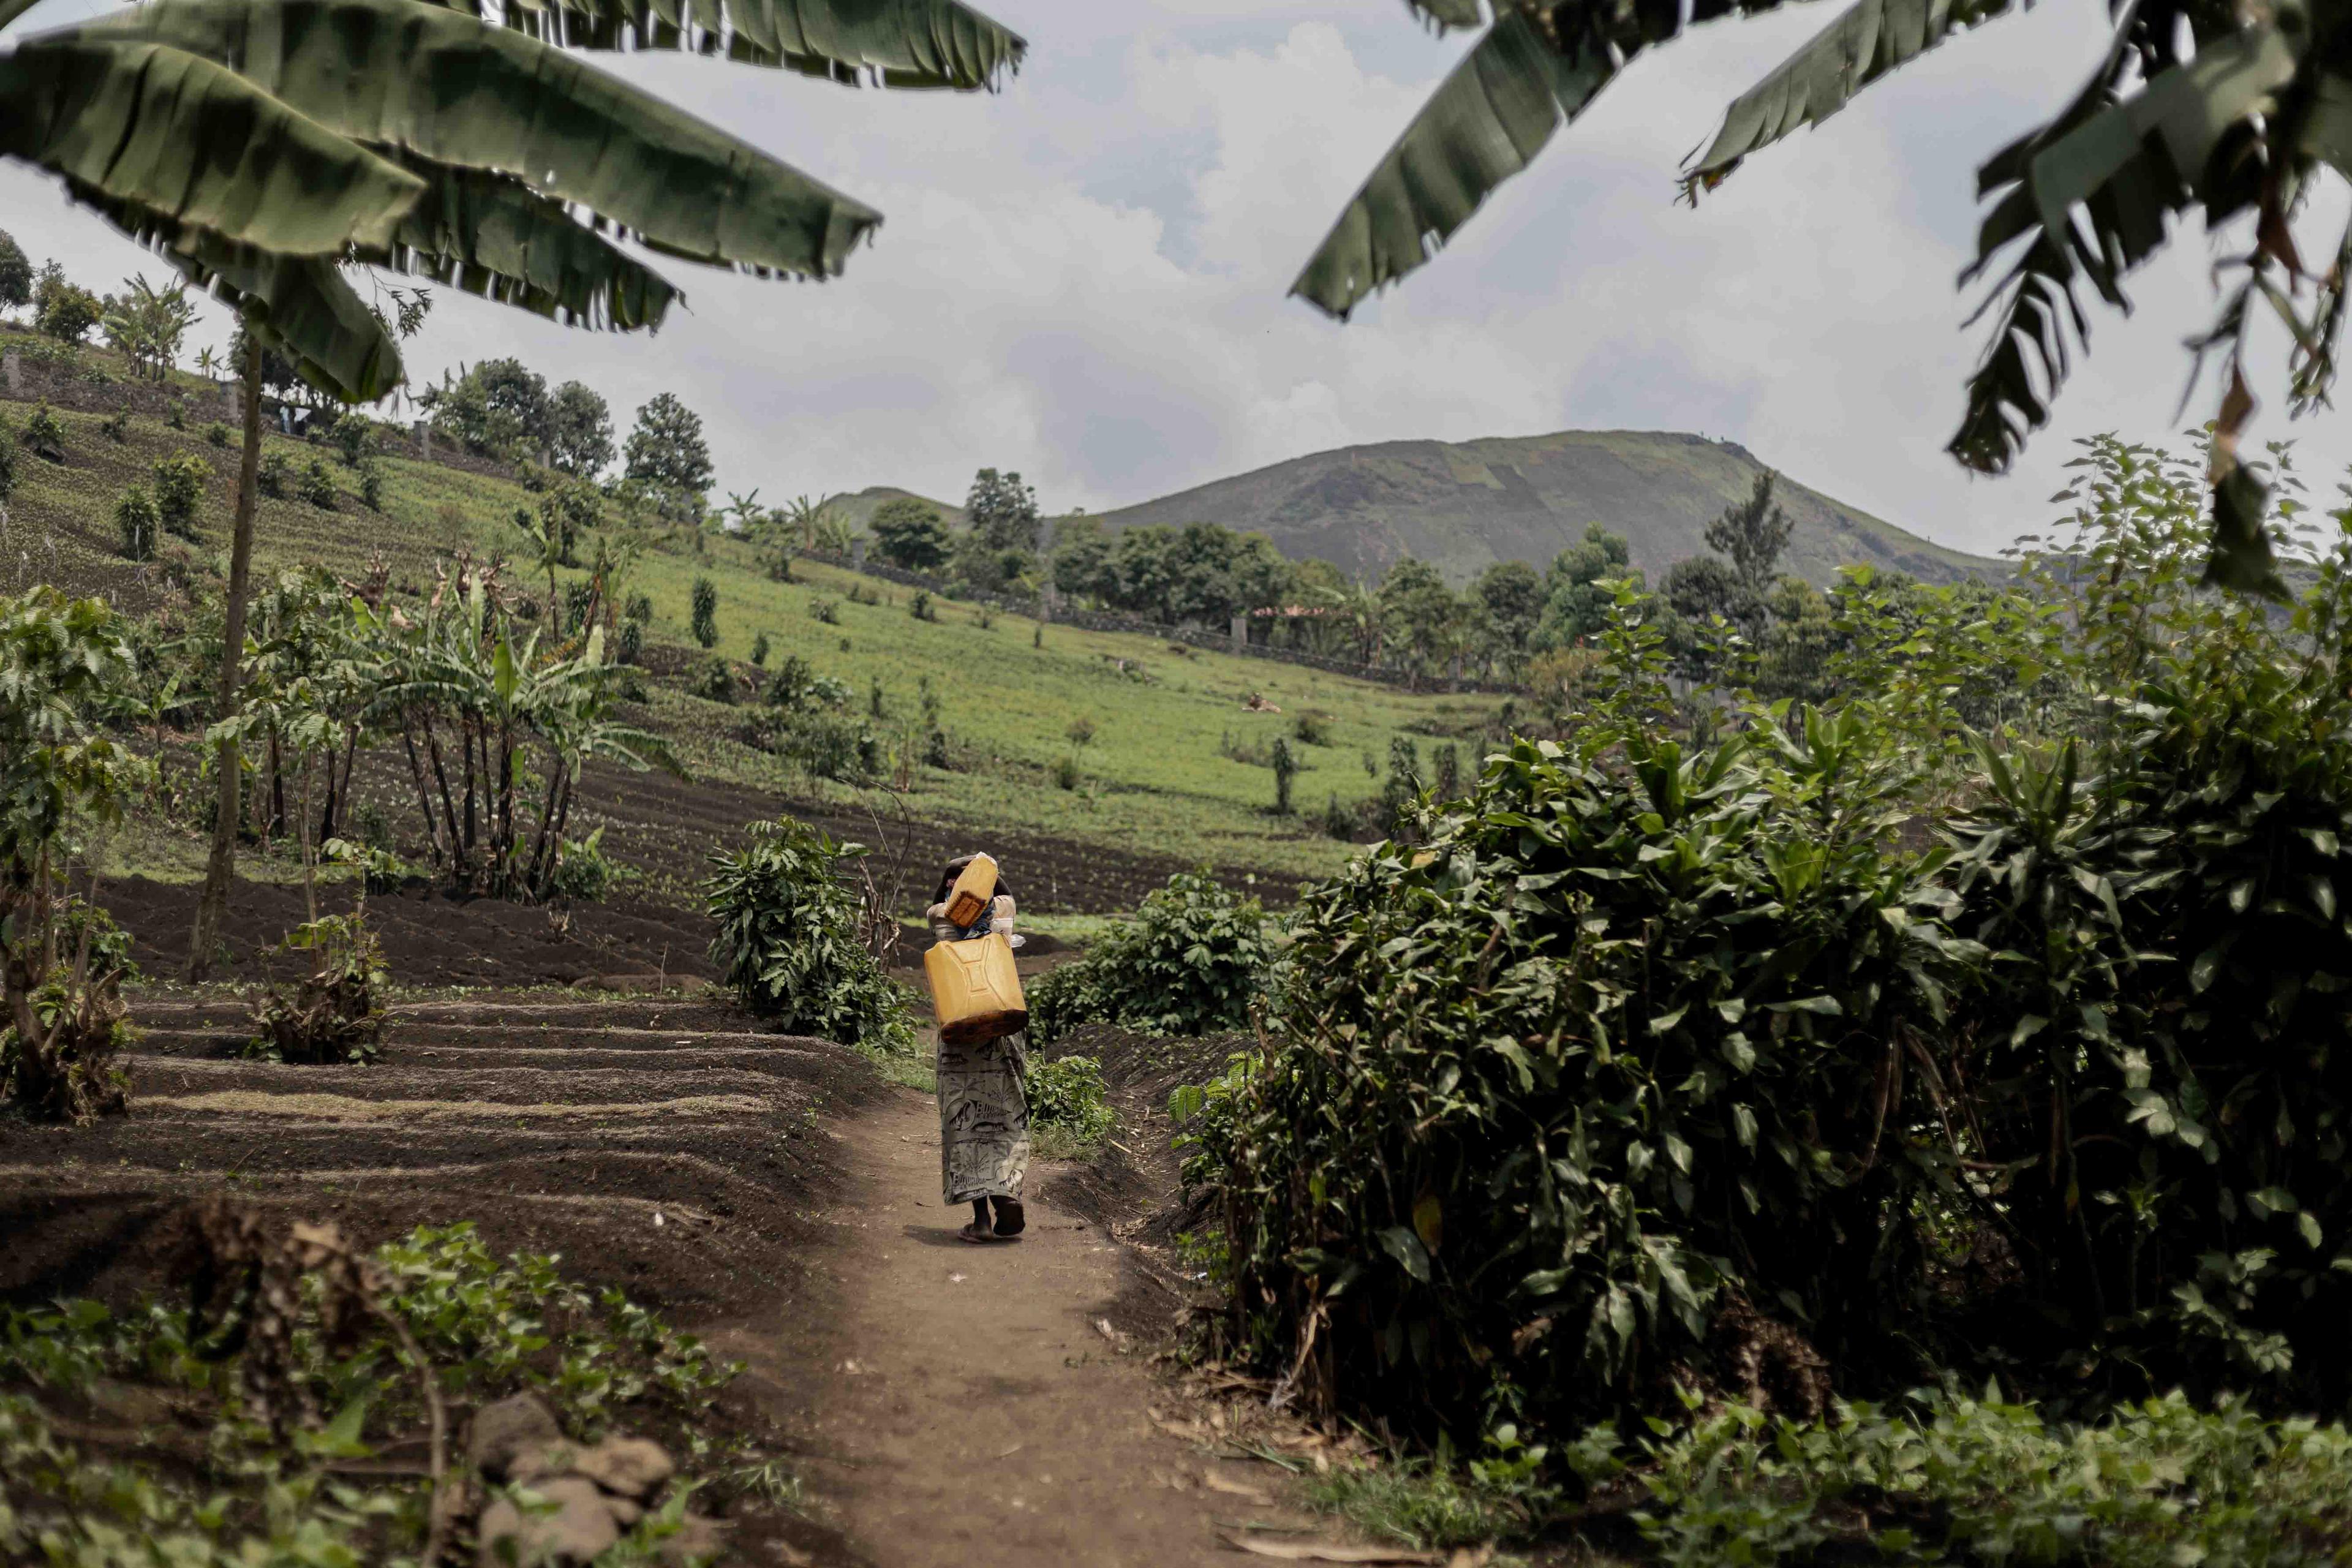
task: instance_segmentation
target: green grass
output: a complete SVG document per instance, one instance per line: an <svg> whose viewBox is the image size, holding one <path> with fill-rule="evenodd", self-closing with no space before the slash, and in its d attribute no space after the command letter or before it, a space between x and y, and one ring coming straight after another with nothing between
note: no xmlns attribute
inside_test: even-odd
<svg viewBox="0 0 2352 1568"><path fill-rule="evenodd" d="M1493 698L1414 694L1278 662L1192 649L1147 636L1090 632L998 612L985 627L979 606L936 599L936 622L910 616L911 589L822 564L797 563L797 583L772 582L753 547L726 536L675 531L655 535L630 586L655 605L650 640L699 653L688 637L691 582L708 574L719 589L719 654L747 664L755 636L769 636L771 670L790 655L849 686L861 713L878 680L886 709L875 730L919 756L920 691L927 681L960 760L956 770L915 767L908 809L929 820L1025 829L1120 849L1297 876L1328 875L1350 851L1311 827L1331 795L1352 805L1380 792L1364 759L1384 766L1393 737L1474 731L1496 703ZM381 515L361 506L357 477L325 448L270 435L265 449L289 451L299 467L324 456L344 492L335 510L264 497L257 516L257 563L264 571L312 562L355 580L380 552L398 593L431 592L435 564L458 551L509 559L509 582L544 594L512 513L538 500L517 483L396 455L381 458L387 486ZM62 468L25 454L0 552L0 590L47 581L137 607L162 592L161 574L138 569L114 552L113 500L167 454L194 449L215 469L199 522L202 557L225 558L237 452L205 444L214 400L204 398L186 432L139 416L121 444L102 434L100 416L62 412L69 462ZM736 738L744 715L663 682L652 690L653 717L698 776L799 794L849 795L845 785L814 784ZM1304 710L1323 716L1329 744L1300 747L1292 817L1275 817L1272 769L1226 753L1261 758ZM185 873L194 845L144 846L125 857ZM1055 766L1075 757L1079 787L1057 788ZM0 416L21 431L30 405L0 404ZM1277 714L1244 710L1253 691L1283 710ZM837 624L820 622L810 611L817 600L832 601ZM880 597L871 605L849 601L853 586ZM1079 721L1094 731L1083 747L1070 738Z"/></svg>

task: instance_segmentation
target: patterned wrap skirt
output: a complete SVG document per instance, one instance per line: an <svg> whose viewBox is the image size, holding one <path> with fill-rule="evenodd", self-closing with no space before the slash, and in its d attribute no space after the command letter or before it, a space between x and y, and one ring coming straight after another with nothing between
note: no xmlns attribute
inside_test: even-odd
<svg viewBox="0 0 2352 1568"><path fill-rule="evenodd" d="M937 1059L937 1090L940 1114L943 1196L950 1206L989 1196L1019 1198L1032 1149L1025 1094L1025 1034L1015 1034L963 1046L940 1045Z"/></svg>

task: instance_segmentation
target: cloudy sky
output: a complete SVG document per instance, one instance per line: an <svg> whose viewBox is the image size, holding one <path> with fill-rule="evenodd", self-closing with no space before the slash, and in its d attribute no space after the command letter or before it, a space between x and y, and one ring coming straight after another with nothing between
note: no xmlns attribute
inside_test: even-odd
<svg viewBox="0 0 2352 1568"><path fill-rule="evenodd" d="M1341 327L1284 294L1297 269L1375 160L1468 41L1429 37L1394 0L999 0L987 9L1030 38L1029 65L998 95L883 94L722 64L653 57L627 63L635 78L885 212L887 223L842 279L820 286L742 279L673 265L691 308L652 339L574 332L444 291L411 361L417 373L503 353L599 388L622 419L654 392L675 389L709 421L723 487L774 500L889 483L955 499L980 465L1020 469L1054 512L1135 501L1289 457L1352 442L1613 427L1681 429L1736 439L1803 482L1950 544L1987 552L2044 522L2074 438L2105 429L2155 440L2172 431L2189 363L2179 341L2210 311L2212 245L2196 226L2136 280L2137 314L2095 321L2092 353L2014 477L1970 480L1943 453L1979 342L1953 280L1971 251L1975 164L2073 91L2104 47L2104 5L2058 0L1948 47L1868 93L1836 121L1761 154L1695 212L1675 204L1673 174L1724 103L1835 14L1820 4L1706 28L1632 68L1433 264ZM0 165L0 221L33 253L108 282L140 265L137 252L20 165ZM2340 468L2352 448L2335 416L2288 426L2268 377L2258 436L2297 435L2307 474ZM47 0L28 22L68 20L86 0Z"/></svg>

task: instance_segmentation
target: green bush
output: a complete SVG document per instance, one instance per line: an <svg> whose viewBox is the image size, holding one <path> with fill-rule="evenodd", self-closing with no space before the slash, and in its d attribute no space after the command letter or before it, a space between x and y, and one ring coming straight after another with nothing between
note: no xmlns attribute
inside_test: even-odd
<svg viewBox="0 0 2352 1568"><path fill-rule="evenodd" d="M756 668L764 668L772 650L769 635L764 631L761 631L755 637L751 655L751 662Z"/></svg>
<svg viewBox="0 0 2352 1568"><path fill-rule="evenodd" d="M312 506L326 510L338 510L340 493L333 472L323 458L314 456L309 460L300 476L300 500Z"/></svg>
<svg viewBox="0 0 2352 1568"><path fill-rule="evenodd" d="M690 624L691 633L698 644L706 649L713 648L719 637L715 620L718 602L717 589L708 577L697 577L691 586Z"/></svg>
<svg viewBox="0 0 2352 1568"><path fill-rule="evenodd" d="M881 773L883 758L881 740L858 719L825 705L804 707L771 708L755 715L743 729L744 742L792 763L809 776L857 784L870 781Z"/></svg>
<svg viewBox="0 0 2352 1568"><path fill-rule="evenodd" d="M1907 1123L1872 1105L1890 1057L1933 1029L1973 950L1941 931L1934 866L1883 852L1885 775L1868 763L1865 725L1812 716L1794 742L1774 727L1706 752L1629 734L1623 773L1548 742L1517 743L1467 801L1424 816L1413 847L1386 844L1303 900L1268 1026L1272 1047L1223 1144L1208 1151L1237 1226L1228 1239L1254 1346L1318 1336L1315 1393L1473 1429L1509 1415L1551 1430L1642 1403L1671 1374L1765 1398L1740 1357L1762 1363L1767 1386L1801 1409L1827 1389L1818 1346L1843 1365L1910 1368L1927 1284L1910 1205L1940 1167L1903 1146Z"/></svg>
<svg viewBox="0 0 2352 1568"><path fill-rule="evenodd" d="M364 415L354 409L344 412L332 426L330 437L344 466L357 468L376 450L378 439L375 423Z"/></svg>
<svg viewBox="0 0 2352 1568"><path fill-rule="evenodd" d="M1043 1045L1087 1022L1106 1022L1158 1034L1198 1035L1242 1027L1249 1022L1251 1005L1263 987L1272 952L1261 903L1226 889L1206 870L1174 875L1166 886L1147 896L1132 920L1115 927L1080 960L1059 966L1027 987L1032 1037Z"/></svg>
<svg viewBox="0 0 2352 1568"><path fill-rule="evenodd" d="M126 442L128 437L130 414L127 406L121 406L100 420L100 429L110 439L119 444Z"/></svg>
<svg viewBox="0 0 2352 1568"><path fill-rule="evenodd" d="M19 477L19 449L15 431L4 421L0 421L0 504L4 504L13 497Z"/></svg>
<svg viewBox="0 0 2352 1568"><path fill-rule="evenodd" d="M1045 1157L1067 1159L1081 1156L1106 1137L1115 1121L1099 1061L1081 1055L1031 1064L1026 1078L1026 1096L1030 1124Z"/></svg>
<svg viewBox="0 0 2352 1568"><path fill-rule="evenodd" d="M712 657L693 689L694 695L717 703L731 705L736 701L737 683L731 665L723 658Z"/></svg>
<svg viewBox="0 0 2352 1568"><path fill-rule="evenodd" d="M372 1062L378 1054L385 1014L384 994L390 980L380 942L362 914L320 917L294 929L278 946L278 952L310 954L310 969L289 995L272 984L255 1005L247 1055L278 1063L334 1064Z"/></svg>
<svg viewBox="0 0 2352 1568"><path fill-rule="evenodd" d="M114 517L118 530L120 552L128 559L138 562L152 560L156 546L160 521L156 505L143 487L132 484L121 494L114 508Z"/></svg>
<svg viewBox="0 0 2352 1568"><path fill-rule="evenodd" d="M602 903L614 885L631 873L606 856L601 847L604 828L598 826L583 840L562 839L557 862L548 883L552 895L579 902Z"/></svg>
<svg viewBox="0 0 2352 1568"><path fill-rule="evenodd" d="M635 665L643 659L644 626L642 622L633 619L625 619L620 625L616 643L617 660L624 665Z"/></svg>
<svg viewBox="0 0 2352 1568"><path fill-rule="evenodd" d="M268 450L261 456L257 471L257 484L260 495L273 499L286 500L291 492L295 480L294 464L290 455L281 449Z"/></svg>
<svg viewBox="0 0 2352 1568"><path fill-rule="evenodd" d="M2100 1568L2171 1568L2183 1563L2315 1563L2340 1561L2352 1538L2352 1437L2340 1424L2264 1420L2240 1401L2200 1411L2179 1394L2124 1406L2095 1424L2047 1423L2033 1405L2006 1403L1992 1390L1982 1399L1925 1392L1895 1405L1845 1405L1820 1424L1774 1419L1737 1403L1701 1415L1688 1431L1627 1453L1606 1433L1592 1434L1568 1456L1591 1483L1618 1479L1634 1489L1631 1520L1652 1561L1675 1565L1864 1561L1886 1563L2026 1563L2098 1564Z"/></svg>
<svg viewBox="0 0 2352 1568"><path fill-rule="evenodd" d="M224 424L216 422L207 425L204 433L207 444L215 448L226 449L232 445L232 431Z"/></svg>
<svg viewBox="0 0 2352 1568"><path fill-rule="evenodd" d="M193 542L199 538L195 521L214 473L211 465L198 455L184 452L158 460L152 467L155 500L163 531Z"/></svg>
<svg viewBox="0 0 2352 1568"><path fill-rule="evenodd" d="M361 500L369 510L380 512L383 510L386 495L387 476L382 464L373 455L362 458L357 467Z"/></svg>
<svg viewBox="0 0 2352 1568"><path fill-rule="evenodd" d="M66 458L64 425L43 399L27 418L25 435L26 445L37 455L51 462L63 463Z"/></svg>
<svg viewBox="0 0 2352 1568"><path fill-rule="evenodd" d="M709 952L725 985L747 1010L790 1031L814 1035L887 1055L909 1055L916 1039L904 993L889 982L863 942L866 910L841 878L849 864L867 852L862 845L839 842L789 817L751 826L750 841L741 851L713 856L714 875L705 885L708 909L718 928Z"/></svg>
<svg viewBox="0 0 2352 1568"><path fill-rule="evenodd" d="M2131 701L2084 702L2063 746L1979 745L1973 809L1954 825L1959 929L1996 954L1956 1078L1982 1087L1967 1101L1975 1155L2000 1172L1965 1211L2003 1235L2021 1279L2004 1349L2036 1373L2210 1395L2240 1388L2303 1408L2342 1409L2352 1395L2352 1056L2342 1047L2352 969L2345 838L2352 825L2352 541L2339 535L2289 616L2202 591L2204 479L2197 466L2103 442L2086 470L2084 525L2041 570L2066 574L2070 658Z"/></svg>

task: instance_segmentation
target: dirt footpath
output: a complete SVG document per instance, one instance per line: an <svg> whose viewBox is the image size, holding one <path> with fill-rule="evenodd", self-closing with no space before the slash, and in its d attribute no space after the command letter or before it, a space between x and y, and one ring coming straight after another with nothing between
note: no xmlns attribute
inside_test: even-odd
<svg viewBox="0 0 2352 1568"><path fill-rule="evenodd" d="M902 1090L842 1125L845 1180L818 1264L830 1309L794 1350L822 1363L805 1436L805 1477L861 1554L881 1568L972 1568L973 1564L1181 1565L1248 1562L1218 1542L1244 1520L1305 1522L1304 1518L1258 1500L1271 1486L1267 1466L1218 1460L1157 1427L1150 1412L1169 1400L1118 1328L1105 1334L1125 1282L1120 1245L1096 1225L1054 1204L1050 1183L1027 1203L1028 1232L1016 1242L980 1247L955 1239L971 1211L940 1203L936 1105L929 1097Z"/></svg>

